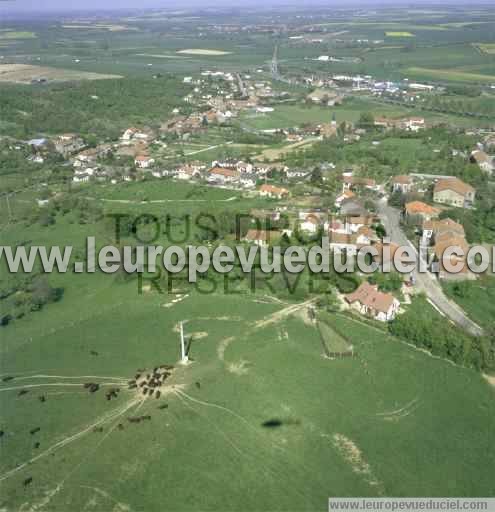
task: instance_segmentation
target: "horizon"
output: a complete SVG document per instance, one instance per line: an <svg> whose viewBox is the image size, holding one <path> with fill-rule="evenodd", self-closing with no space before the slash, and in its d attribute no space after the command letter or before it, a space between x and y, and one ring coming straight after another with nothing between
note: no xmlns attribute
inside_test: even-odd
<svg viewBox="0 0 495 512"><path fill-rule="evenodd" d="M122 1L112 0L104 5L96 0L92 0L82 3L76 2L69 5L62 0L45 0L40 3L33 0L0 0L0 15L30 15L37 16L45 14L56 14L63 15L69 13L96 13L124 11L169 10L173 9L188 10L194 9L209 10L226 9L239 10L256 8L265 10L273 8L280 9L286 7L292 8L297 7L303 8L296 0L272 0L269 5L253 0L244 0L241 5L232 6L230 2L223 0L210 4L206 4L199 0L189 0L185 2L152 0L146 0L138 6L133 0ZM427 6L431 8L448 6L455 7L462 7L466 4L461 0L438 0L432 4L426 0L416 0L412 2L408 0L357 0L326 2L316 0L305 3L304 8L311 7L320 8L349 8L347 7L380 9L394 7L413 10ZM490 6L492 2L488 0L478 0L472 5L481 6Z"/></svg>

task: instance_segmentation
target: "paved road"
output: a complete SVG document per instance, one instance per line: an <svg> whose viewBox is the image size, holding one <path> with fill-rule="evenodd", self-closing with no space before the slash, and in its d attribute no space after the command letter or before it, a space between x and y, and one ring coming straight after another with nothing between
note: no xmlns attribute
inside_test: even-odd
<svg viewBox="0 0 495 512"><path fill-rule="evenodd" d="M431 272L421 273L414 271L413 275L415 280L415 284L416 288L425 293L432 304L444 315L469 333L475 336L481 336L483 332L482 328L470 319L462 309L445 295L436 277ZM417 252L416 248L407 238L400 226L400 212L395 208L388 206L386 200L381 200L378 204L379 213L383 224L392 242L402 246L410 245Z"/></svg>

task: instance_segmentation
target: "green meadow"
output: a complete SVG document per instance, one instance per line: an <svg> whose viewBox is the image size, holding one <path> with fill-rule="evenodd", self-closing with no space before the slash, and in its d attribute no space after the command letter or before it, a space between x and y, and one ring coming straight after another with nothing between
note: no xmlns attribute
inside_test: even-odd
<svg viewBox="0 0 495 512"><path fill-rule="evenodd" d="M63 301L2 331L2 376L17 376L0 387L2 437L1 486L4 506L10 509L43 505L54 511L70 508L171 510L260 510L325 510L328 496L456 496L490 495L493 490L491 475L495 469L492 441L495 430L494 390L476 373L431 357L357 321L335 316L331 323L351 340L358 356L343 360L324 359L318 330L295 312L283 314L291 305L278 303L263 295L185 294L182 298L150 292L139 296L136 283L118 283L110 276L74 277ZM138 370L162 364L177 364L179 353L177 322L185 321L186 334L191 337L190 364L176 367L161 398L144 399L124 384ZM106 401L104 391L113 385L123 388L117 399ZM92 395L82 385L89 381L100 383L100 390ZM127 420L138 415L150 415L151 420L134 425ZM26 478L34 479L29 487L22 486ZM21 388L30 391L19 397Z"/></svg>
<svg viewBox="0 0 495 512"><path fill-rule="evenodd" d="M0 415L1 444L0 485L3 506L8 510L36 507L57 511L74 510L192 510L326 510L328 496L478 496L493 493L495 414L494 390L479 373L431 356L357 318L326 311L314 325L307 314L309 289L275 297L267 285L252 292L248 282L201 281L195 289L181 281L126 279L119 275L69 273L49 275L51 285L64 288L63 298L1 328ZM53 226L23 226L22 236L14 224L3 229L4 243L13 244L26 240L33 245L71 244L81 251L85 235L94 234L103 244L112 241L107 223L81 224L59 217ZM162 199L177 197L179 202L167 205L103 203L108 211L135 213L171 212L176 215L201 209L179 203L194 186L163 183ZM126 385L139 371L148 372L162 364L176 365L159 398L146 397ZM188 365L180 365L178 323L183 320L191 360ZM355 357L331 360L324 357L322 338L330 351L355 350ZM119 387L117 398L106 400L106 391ZM90 381L101 388L92 394L83 386ZM144 416L152 418L135 424L128 419ZM134 198L132 185L120 197ZM220 207L205 189L215 209Z"/></svg>

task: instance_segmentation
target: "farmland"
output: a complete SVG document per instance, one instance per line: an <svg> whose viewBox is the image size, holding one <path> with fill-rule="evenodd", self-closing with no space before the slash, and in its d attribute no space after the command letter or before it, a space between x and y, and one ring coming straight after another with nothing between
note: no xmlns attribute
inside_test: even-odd
<svg viewBox="0 0 495 512"><path fill-rule="evenodd" d="M76 287L62 301L3 335L2 371L20 377L1 387L2 422L8 426L2 448L2 494L9 508L49 500L50 508L57 511L70 502L77 510L94 501L100 509L114 504L157 511L163 502L176 511L198 506L206 510L257 509L262 505L271 509L323 510L327 495L471 495L488 494L491 489L490 469L495 467L490 447L495 427L493 392L479 374L437 360L351 320L335 318L334 326L346 333L358 354L358 358L332 361L323 359L318 331L301 318L280 315L286 306L259 297L189 294L175 303L174 296L147 294L138 297L135 283L121 284L97 277L70 278ZM177 321L189 318L186 329L192 336L191 365L178 368L161 400L139 399L122 384L139 369L177 361ZM105 386L123 385L119 398L107 403L101 391L92 395L83 389L86 374ZM138 415L151 415L151 422L135 426L126 419ZM29 475L37 485L21 494L18 488ZM466 450L460 460L454 446L461 435ZM343 447L350 442L361 455L357 462ZM297 483L310 471L314 476L302 492ZM16 396L21 387L31 391L23 397ZM30 436L28 429L41 428L39 435ZM247 483L253 491L247 498L243 490ZM36 459L28 466L15 467L29 459ZM36 451L31 446L36 439L42 444ZM97 461L102 457L110 463L102 467ZM457 419L444 427L447 416ZM85 331L84 341L78 341L80 331ZM263 467L263 478L254 468ZM195 475L193 486L189 481L190 473ZM465 476L455 479L458 470Z"/></svg>
<svg viewBox="0 0 495 512"><path fill-rule="evenodd" d="M49 82L57 81L92 80L110 79L121 78L119 75L107 75L98 73L70 70L66 70L48 67L19 64L0 64L0 82L8 82L24 84L28 84L35 80L42 79Z"/></svg>
<svg viewBox="0 0 495 512"><path fill-rule="evenodd" d="M495 44L486 43L486 44L481 43L475 46L481 50L481 51L487 54L492 55L490 54L495 54Z"/></svg>
<svg viewBox="0 0 495 512"><path fill-rule="evenodd" d="M408 37L415 37L415 35L413 33L405 31L388 31L384 34L388 37L397 37L401 38Z"/></svg>
<svg viewBox="0 0 495 512"><path fill-rule="evenodd" d="M472 149L484 147L487 167L494 153L495 15L491 7L380 8L276 7L212 9L164 8L19 19L13 17L0 21L0 231L3 248L72 247L69 270L43 273L38 259L32 272L10 272L0 251L0 512L262 511L324 511L331 496L494 496L495 362L494 315L495 279L488 274L473 282L430 281L436 292L460 316L480 325L479 337L465 331L411 278L384 274L318 275L302 272L199 272L197 283L187 282L187 270L170 274L162 265L139 276L127 270L78 272L75 261L86 263L87 237L95 237L97 250L113 244L118 257L130 247L132 263L147 246L207 247L280 245L280 260L294 244L307 253L323 234L336 233L346 247L374 246L387 236L408 235L412 243L421 236L422 222L402 214L405 203L422 199L430 210L437 177L448 174L476 189L474 208L440 206L439 210L464 226L467 244L495 241L494 175L477 165ZM360 311L347 295L366 282L379 299ZM181 360L181 326L189 361Z"/></svg>
<svg viewBox="0 0 495 512"><path fill-rule="evenodd" d="M489 75L460 71L461 70L436 69L417 67L410 67L405 70L405 74L412 77L433 80L448 80L460 82L491 83L495 81L495 75Z"/></svg>
<svg viewBox="0 0 495 512"><path fill-rule="evenodd" d="M27 31L18 31L0 30L0 40L17 40L30 39L34 39L38 36L33 32Z"/></svg>

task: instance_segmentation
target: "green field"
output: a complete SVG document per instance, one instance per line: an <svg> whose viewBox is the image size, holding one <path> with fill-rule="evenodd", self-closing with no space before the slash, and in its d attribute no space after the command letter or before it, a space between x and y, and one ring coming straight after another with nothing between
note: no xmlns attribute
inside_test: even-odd
<svg viewBox="0 0 495 512"><path fill-rule="evenodd" d="M489 330L494 328L495 322L495 278L491 276L482 277L479 281L461 283L457 284L453 283L445 284L444 288L447 294L463 308L469 315L475 321Z"/></svg>
<svg viewBox="0 0 495 512"><path fill-rule="evenodd" d="M164 502L172 510L326 510L328 496L490 496L495 460L492 444L495 429L494 391L479 373L433 357L385 334L383 330L333 313L323 313L323 331L307 320L306 305L274 299L266 288L252 294L245 285L228 284L227 293L202 281L197 292L175 280L172 294L149 291L146 280L140 295L137 281L107 274L51 274L51 284L65 289L63 299L2 327L1 377L16 377L0 383L0 428L3 432L0 482L3 506L10 510L26 507L45 507L58 512L70 509L163 510ZM89 233L108 244L107 224L87 225L59 219L50 227L12 225L3 230L4 243L11 244L26 240L38 245L71 244L78 248ZM191 365L176 367L160 398L143 399L126 385L138 369L151 369L160 364L176 364L179 357L177 323L183 320L191 342ZM184 198L190 185L163 182L162 198ZM330 351L355 350L356 358L325 359L321 335ZM157 212L179 215L192 209L179 203L166 207L156 204ZM149 204L121 205L126 213L155 212ZM117 398L107 402L104 392L113 387L122 388ZM87 382L100 383L100 390L91 395L82 385ZM127 419L148 414L152 420L134 424ZM133 198L133 186L123 187L125 197ZM460 437L464 446L462 457L457 449ZM32 477L29 487L22 483Z"/></svg>
<svg viewBox="0 0 495 512"><path fill-rule="evenodd" d="M34 32L26 31L4 31L0 30L0 40L12 40L21 39L19 40L26 39L33 39L37 38L37 36Z"/></svg>
<svg viewBox="0 0 495 512"><path fill-rule="evenodd" d="M495 469L492 441L495 431L493 390L478 374L432 358L359 323L335 317L334 323L351 337L359 358L330 361L322 357L318 332L301 319L276 314L287 306L255 302L256 297L193 294L174 304L171 297L153 294L138 296L135 283L119 284L100 275L75 280L63 301L2 332L2 375L19 375L0 387L3 437L0 479L4 506L11 509L42 504L52 510L95 508L162 510L164 502L171 510L260 510L325 510L328 496L410 496L489 495L493 491L491 475ZM177 368L162 398L143 400L126 388L124 383L139 369L178 361L177 321L187 319L186 332L192 334L191 365ZM114 385L123 387L118 399L107 402L102 393ZM81 386L86 381L100 382L102 389L93 395ZM136 425L129 423L127 417L150 414L151 421ZM458 438L463 438L463 457L458 455ZM33 483L25 489L22 482L31 476ZM41 427L38 434L29 435L29 429ZM19 389L29 389L29 394L18 396Z"/></svg>
<svg viewBox="0 0 495 512"><path fill-rule="evenodd" d="M149 201L169 203L180 202L191 202L196 203L214 201L224 202L233 197L236 198L239 193L217 188L198 187L192 184L174 181L170 179L160 180L153 179L145 182L129 183L125 183L118 186L107 185L101 186L81 186L80 189L81 194L87 194L93 198L117 201L134 203L138 204Z"/></svg>
<svg viewBox="0 0 495 512"><path fill-rule="evenodd" d="M142 280L124 273L53 273L46 276L8 273L2 257L0 267L0 512L267 511L325 511L330 496L464 497L495 496L495 377L482 375L493 355L495 279L490 275L475 282L444 284L444 289L487 334L477 341L452 325L422 298L414 299L389 326L350 312L339 312L335 288L357 284L330 274L325 295L309 288L310 274L277 276L204 273L192 287L182 275L145 275ZM314 9L309 16L305 7L285 10L164 9L80 19L15 22L0 30L2 63L36 66L35 77L48 69L76 78L67 83L0 84L0 231L3 246L73 246L74 261L84 259L87 236L96 236L96 245L200 245L233 244L240 213L278 208L293 221L301 209L331 206L343 183L337 177L347 168L387 186L392 175L412 173L452 174L477 187L477 208L460 212L469 241L493 238L493 196L489 180L467 157L484 135L477 129L494 123L494 99L487 85L495 83L493 9L473 6L433 9ZM309 182L296 184L277 171L265 175L264 181L289 188L292 198L281 201L260 198L258 194L148 176L137 170L135 182L74 184L72 163L49 150L43 163L32 163L28 139L75 132L90 146L115 143L130 126L151 130L161 141L148 147L157 169L172 169L188 161L275 159L290 168L311 171ZM327 78L340 73L393 81L406 79L443 85L414 99L346 90L343 104L332 108L306 104L308 76ZM239 72L251 94L269 84L274 94L260 97L258 105L272 106L275 111L262 115L247 107L225 124L209 124L185 137L162 129L173 116L234 108L229 101L247 97L235 84L205 71ZM329 139L290 144L277 130L331 122L334 116L343 133ZM362 113L389 117L422 116L433 127L416 133L373 129ZM161 365L175 365L157 397L128 386L137 374L147 375ZM96 162L116 176L135 172L133 158L108 155ZM367 127L353 143L345 143L343 121ZM119 75L119 80L78 81L75 71ZM179 323L183 322L191 361L180 364ZM298 79L291 83L271 77L271 60L276 44L281 77ZM115 220L108 214L122 214L120 240L115 240ZM360 199L371 210L376 196L366 191ZM243 233L255 225L247 216L241 221ZM280 231L285 224L274 221L271 227ZM331 55L335 60L318 61L320 55ZM380 275L380 286L393 285ZM99 384L94 393L84 385Z"/></svg>
<svg viewBox="0 0 495 512"><path fill-rule="evenodd" d="M480 43L475 46L477 47L483 52L490 55L495 54L495 43Z"/></svg>
<svg viewBox="0 0 495 512"><path fill-rule="evenodd" d="M491 83L495 82L495 75L489 75L465 72L454 69L436 69L417 67L409 67L403 71L405 76L410 76L416 78L418 78L443 81L442 80L473 83Z"/></svg>

